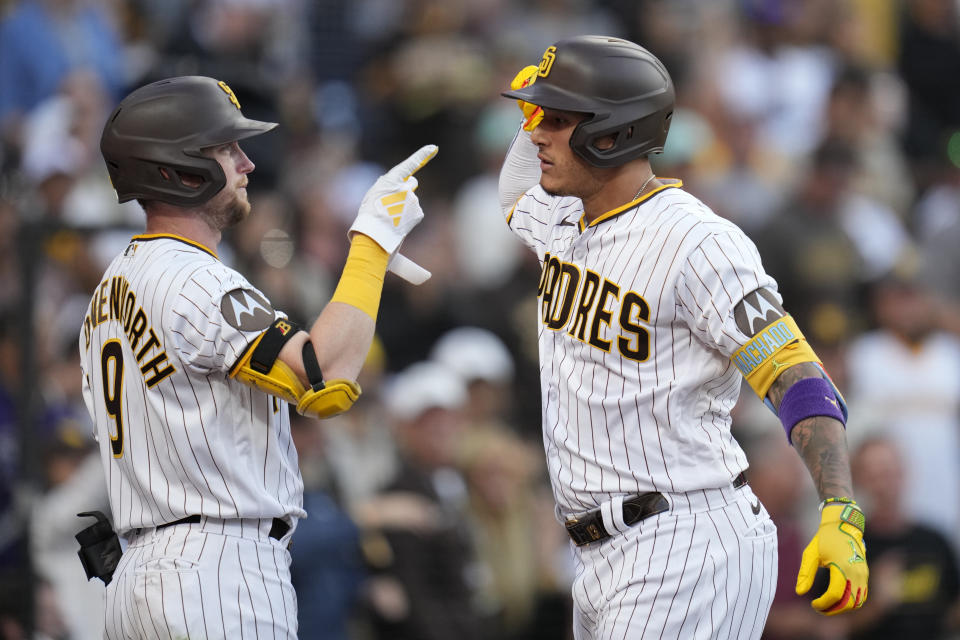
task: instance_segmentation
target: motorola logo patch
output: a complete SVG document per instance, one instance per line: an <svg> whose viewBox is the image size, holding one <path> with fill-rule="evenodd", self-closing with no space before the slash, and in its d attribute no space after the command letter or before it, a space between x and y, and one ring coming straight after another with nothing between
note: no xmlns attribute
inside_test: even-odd
<svg viewBox="0 0 960 640"><path fill-rule="evenodd" d="M771 323L785 315L785 311L777 300L773 292L765 288L760 288L746 295L736 306L734 310L734 316L738 329L746 336L754 336Z"/></svg>
<svg viewBox="0 0 960 640"><path fill-rule="evenodd" d="M223 297L221 303L221 312L227 323L243 332L263 331L269 326L275 317L275 313L271 305L264 297L254 290L237 288L227 293Z"/></svg>

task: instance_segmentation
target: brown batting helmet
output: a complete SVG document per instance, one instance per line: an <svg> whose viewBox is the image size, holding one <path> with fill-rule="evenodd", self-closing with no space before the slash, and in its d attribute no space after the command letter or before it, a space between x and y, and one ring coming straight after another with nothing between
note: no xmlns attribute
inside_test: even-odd
<svg viewBox="0 0 960 640"><path fill-rule="evenodd" d="M504 96L522 100L549 109L587 113L592 116L580 122L571 135L570 144L573 150L589 164L599 167L615 167L641 156L662 152L674 108L675 96L672 80L663 64L647 50L627 40L603 36L578 36L556 42L546 50L540 64L535 82L522 88L505 92ZM613 135L615 140L611 148L603 150L594 147L596 140Z"/></svg>
<svg viewBox="0 0 960 640"><path fill-rule="evenodd" d="M135 90L122 101L108 119L101 138L101 150L120 203L135 199L155 200L183 207L200 205L214 196L225 186L226 178L218 161L202 154L204 148L255 136L273 129L278 124L253 120L243 117L238 99L226 83L204 76L184 76L161 80ZM181 172L202 177L202 184L195 188L184 184L180 177Z"/></svg>

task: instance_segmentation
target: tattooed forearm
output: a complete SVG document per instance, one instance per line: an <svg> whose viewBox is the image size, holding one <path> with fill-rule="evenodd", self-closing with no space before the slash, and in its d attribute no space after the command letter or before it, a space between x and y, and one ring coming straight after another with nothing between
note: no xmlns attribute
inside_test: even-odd
<svg viewBox="0 0 960 640"><path fill-rule="evenodd" d="M821 499L838 496L852 497L852 486L844 427L838 420L824 416L818 416L802 420L793 427L791 434L792 443L807 466ZM821 376L819 371L813 364L799 364L786 370L777 379L769 390L768 397L778 409L785 393L794 383L803 378Z"/></svg>
<svg viewBox="0 0 960 640"><path fill-rule="evenodd" d="M822 415L803 420L794 427L791 434L793 444L808 468L821 499L840 496L852 497L852 484L844 428L837 420Z"/></svg>

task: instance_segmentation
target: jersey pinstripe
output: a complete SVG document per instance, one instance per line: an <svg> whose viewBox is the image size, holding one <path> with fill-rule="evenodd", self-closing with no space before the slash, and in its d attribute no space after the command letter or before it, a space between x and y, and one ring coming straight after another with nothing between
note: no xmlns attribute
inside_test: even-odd
<svg viewBox="0 0 960 640"><path fill-rule="evenodd" d="M301 479L285 404L228 377L229 369L263 329L245 331L243 322L227 322L222 311L223 297L231 292L243 291L237 313L275 314L259 291L201 246L173 235L135 236L125 251L110 264L93 296L80 338L84 398L94 423L106 476L115 526L121 534L195 515L222 519L287 517L290 521L303 516ZM243 295L249 294L250 307L242 305Z"/></svg>
<svg viewBox="0 0 960 640"><path fill-rule="evenodd" d="M511 228L538 255L542 268L539 289L539 333L544 441L551 481L561 517L595 508L611 496L652 491L681 492L725 486L747 466L745 455L730 433L730 412L738 398L742 377L728 357L750 339L737 328L733 310L746 294L762 286L776 292L776 283L764 272L754 244L733 224L715 215L707 206L682 189L679 181L665 184L642 197L587 224L579 198L550 196L538 185L524 193L506 218Z"/></svg>

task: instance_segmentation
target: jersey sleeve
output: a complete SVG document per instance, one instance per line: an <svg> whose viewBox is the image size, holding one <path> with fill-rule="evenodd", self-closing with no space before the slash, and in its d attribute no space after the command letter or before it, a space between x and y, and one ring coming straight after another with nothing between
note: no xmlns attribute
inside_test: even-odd
<svg viewBox="0 0 960 640"><path fill-rule="evenodd" d="M753 336L754 317L767 318L768 313L782 316L782 301L774 279L764 272L755 244L737 229L712 233L688 255L677 281L676 289L679 311L699 339L729 357ZM741 310L739 322L734 310L738 308L747 310L747 318Z"/></svg>
<svg viewBox="0 0 960 640"><path fill-rule="evenodd" d="M172 307L169 332L176 350L185 365L198 372L229 371L253 341L263 333L276 318L287 316L275 310L264 294L254 287L238 273L224 269L222 273L204 272L194 274L184 285Z"/></svg>

